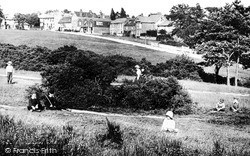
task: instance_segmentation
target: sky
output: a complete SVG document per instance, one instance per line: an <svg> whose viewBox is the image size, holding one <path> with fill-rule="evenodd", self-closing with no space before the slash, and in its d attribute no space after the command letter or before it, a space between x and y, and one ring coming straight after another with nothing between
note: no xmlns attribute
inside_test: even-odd
<svg viewBox="0 0 250 156"><path fill-rule="evenodd" d="M0 0L0 8L2 8L5 15L6 14L12 15L15 13L33 13L38 11L42 13L48 10L56 10L54 9L62 10L67 9L71 11L79 11L81 8L83 11L87 11L91 10L96 13L102 12L107 15L110 15L111 9L112 7L115 12L120 12L122 6L127 14L136 16L140 14L147 15L151 13L161 12L163 14L169 14L170 9L175 5L180 4L187 4L190 6L195 6L198 2L202 8L209 7L207 6L213 7L211 6L219 7L223 6L227 3L231 3L235 0ZM244 6L250 6L250 0L240 0Z"/></svg>

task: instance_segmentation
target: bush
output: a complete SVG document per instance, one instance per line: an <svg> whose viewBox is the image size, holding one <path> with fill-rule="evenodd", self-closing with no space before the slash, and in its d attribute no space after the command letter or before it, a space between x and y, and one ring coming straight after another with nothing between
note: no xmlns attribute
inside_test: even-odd
<svg viewBox="0 0 250 156"><path fill-rule="evenodd" d="M187 92L184 92L181 86L178 82L176 78L170 77L166 79L151 79L147 78L134 82L127 82L120 86L114 86L109 89L107 94L112 98L111 107L133 108L137 110L143 110L166 109L170 109L177 110L181 107L188 107L192 105L192 101ZM185 114L191 113L191 108L186 110ZM176 111L179 113L181 111Z"/></svg>
<svg viewBox="0 0 250 156"><path fill-rule="evenodd" d="M6 62L11 61L12 61L15 69L19 69L33 71L40 71L45 67L47 66L47 56L49 55L51 51L47 48L38 46L33 48L24 45L18 46L16 46L8 44L0 44L0 58L1 62L0 63L0 67L6 67Z"/></svg>
<svg viewBox="0 0 250 156"><path fill-rule="evenodd" d="M178 79L189 79L198 81L202 81L202 80L199 75L200 72L204 70L196 64L192 59L184 55L180 55L182 56L176 56L175 58L168 60L164 63L158 63L152 70L152 74L156 76L168 77L169 76L174 76Z"/></svg>
<svg viewBox="0 0 250 156"><path fill-rule="evenodd" d="M50 89L54 90L56 97L61 104L63 108L72 108L85 109L91 106L96 105L105 105L107 99L104 94L104 91L109 87L111 82L115 79L117 75L115 70L109 63L105 57L94 53L90 51L77 50L74 46L65 46L52 52L50 56L48 56L48 64L50 64L41 74L43 78L43 86Z"/></svg>
<svg viewBox="0 0 250 156"><path fill-rule="evenodd" d="M166 34L162 35L163 34L159 35L156 37L156 41L161 41L172 40L172 36L170 34ZM164 41L163 43L165 43Z"/></svg>
<svg viewBox="0 0 250 156"><path fill-rule="evenodd" d="M170 39L171 40L161 41L160 44L170 45L173 46L182 47L183 46L187 47L189 46L184 43L175 41Z"/></svg>
<svg viewBox="0 0 250 156"><path fill-rule="evenodd" d="M152 37L157 37L157 30L147 30L146 33L147 36Z"/></svg>

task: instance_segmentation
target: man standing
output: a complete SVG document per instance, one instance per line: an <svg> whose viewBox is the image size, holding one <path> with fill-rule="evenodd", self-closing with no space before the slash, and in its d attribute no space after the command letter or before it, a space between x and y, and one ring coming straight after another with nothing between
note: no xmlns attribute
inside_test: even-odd
<svg viewBox="0 0 250 156"><path fill-rule="evenodd" d="M12 65L12 63L10 60L7 64L6 71L7 78L7 82L8 84L12 84L13 75L14 71L14 69Z"/></svg>

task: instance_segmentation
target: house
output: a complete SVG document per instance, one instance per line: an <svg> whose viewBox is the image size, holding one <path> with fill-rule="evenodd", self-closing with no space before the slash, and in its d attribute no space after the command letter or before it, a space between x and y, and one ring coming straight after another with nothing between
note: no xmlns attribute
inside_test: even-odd
<svg viewBox="0 0 250 156"><path fill-rule="evenodd" d="M127 36L135 36L136 32L136 23L135 19L131 19L127 20L127 21L124 26L124 35Z"/></svg>
<svg viewBox="0 0 250 156"><path fill-rule="evenodd" d="M144 16L140 16L136 17L136 37L139 37L142 33L146 33L149 30L157 30L158 26L158 24L159 24L166 20L165 16L160 13L155 13L157 14L150 14L148 17Z"/></svg>
<svg viewBox="0 0 250 156"><path fill-rule="evenodd" d="M4 29L16 29L16 25L17 25L14 19L15 18L10 16L6 14L3 16L6 18L2 18L1 28Z"/></svg>
<svg viewBox="0 0 250 156"><path fill-rule="evenodd" d="M79 31L84 33L93 34L109 34L110 28L110 24L111 20L108 18L104 18L105 16L100 17L91 11L87 12L84 12L81 10L78 12L75 11L72 17L72 29L75 31Z"/></svg>
<svg viewBox="0 0 250 156"><path fill-rule="evenodd" d="M59 25L59 29L57 30L61 31L68 30L72 30L73 26L72 28L72 17L70 16L64 16L66 17L62 17L59 21L58 23Z"/></svg>
<svg viewBox="0 0 250 156"><path fill-rule="evenodd" d="M128 19L126 18L119 18L113 21L111 21L110 29L110 33L111 35L115 35L122 36L124 33L124 25L127 23Z"/></svg>
<svg viewBox="0 0 250 156"><path fill-rule="evenodd" d="M63 16L61 12L57 11L56 12L52 12L45 14L43 14L39 15L40 24L40 28L43 30L58 30L60 26L58 22L59 22L60 19L61 21L62 16Z"/></svg>
<svg viewBox="0 0 250 156"><path fill-rule="evenodd" d="M174 26L172 21L170 20L166 20L162 22L157 25L157 31L159 32L161 30L166 30L166 34L167 32L168 34L172 32L175 27Z"/></svg>

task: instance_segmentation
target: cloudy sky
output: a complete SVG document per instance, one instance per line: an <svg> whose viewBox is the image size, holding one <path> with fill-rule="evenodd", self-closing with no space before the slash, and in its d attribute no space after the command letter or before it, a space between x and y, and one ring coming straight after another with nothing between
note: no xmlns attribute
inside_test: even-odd
<svg viewBox="0 0 250 156"><path fill-rule="evenodd" d="M227 3L231 3L235 0L0 0L0 5L4 13L6 14L23 13L44 12L51 9L56 9L60 10L67 9L71 11L81 10L86 11L92 10L94 12L98 13L101 11L106 14L109 15L112 7L116 11L114 12L122 10L121 9L122 6L130 16L134 15L136 16L142 13L147 16L149 13L160 12L164 14L168 14L171 7L175 5L184 3L194 7L196 3L199 3L203 8L209 6L216 6L218 7L223 6ZM250 6L250 0L241 0L242 4L246 6Z"/></svg>

